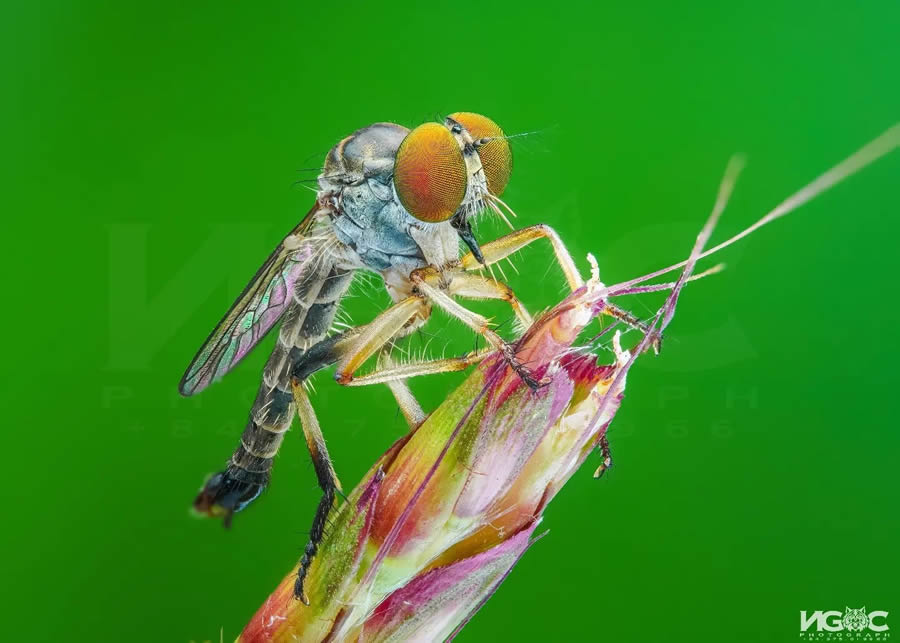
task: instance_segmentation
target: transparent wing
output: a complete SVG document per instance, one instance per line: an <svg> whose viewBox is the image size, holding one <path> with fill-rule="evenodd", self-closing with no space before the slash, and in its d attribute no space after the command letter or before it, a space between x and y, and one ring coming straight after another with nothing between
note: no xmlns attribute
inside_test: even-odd
<svg viewBox="0 0 900 643"><path fill-rule="evenodd" d="M289 307L296 285L314 270L317 249L315 241L308 236L316 210L315 206L271 254L203 344L181 379L179 389L182 395L189 396L204 390L209 384L220 379L245 357L276 323Z"/></svg>

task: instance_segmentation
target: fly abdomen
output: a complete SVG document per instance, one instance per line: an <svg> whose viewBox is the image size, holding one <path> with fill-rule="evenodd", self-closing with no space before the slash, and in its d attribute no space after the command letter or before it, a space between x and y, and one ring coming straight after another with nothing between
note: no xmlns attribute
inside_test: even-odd
<svg viewBox="0 0 900 643"><path fill-rule="evenodd" d="M225 517L226 527L234 513L243 509L259 496L268 484L273 461L290 426L296 411L291 390L291 379L295 361L303 358L306 351L325 339L333 323L339 304L352 278L352 273L332 269L326 277L304 283L301 291L295 295L297 301L285 318L274 348L264 368L262 381L239 445L232 455L225 470L210 478L194 502L195 509L208 515Z"/></svg>
<svg viewBox="0 0 900 643"><path fill-rule="evenodd" d="M245 429L241 436L241 443L231 458L230 464L246 471L266 475L266 482L272 459L276 455L285 434L290 427L294 412L292 393L277 388L271 389L264 385L260 390L251 412L251 416Z"/></svg>
<svg viewBox="0 0 900 643"><path fill-rule="evenodd" d="M264 377L250 413L246 427L241 436L240 443L229 460L226 469L210 478L194 502L194 508L198 511L214 517L223 516L227 527L233 513L241 511L260 495L268 484L273 460L293 419L295 409L288 382L267 382L268 377ZM290 358L279 342L268 361L264 373L268 374L270 370L281 371L281 362Z"/></svg>

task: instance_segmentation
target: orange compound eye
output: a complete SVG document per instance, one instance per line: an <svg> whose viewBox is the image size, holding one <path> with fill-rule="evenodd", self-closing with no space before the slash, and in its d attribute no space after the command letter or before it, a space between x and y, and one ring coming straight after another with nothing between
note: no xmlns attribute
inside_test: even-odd
<svg viewBox="0 0 900 643"><path fill-rule="evenodd" d="M485 116L468 112L458 112L449 117L461 124L469 133L476 142L482 139L489 139L477 148L486 178L488 187L491 193L498 196L502 194L509 181L512 168L512 153L508 142L501 128L493 121Z"/></svg>
<svg viewBox="0 0 900 643"><path fill-rule="evenodd" d="M445 221L454 215L464 199L467 185L467 169L460 147L448 129L439 123L426 123L412 130L401 143L396 155L394 171L394 182L397 193L404 208L419 220L434 223Z"/></svg>

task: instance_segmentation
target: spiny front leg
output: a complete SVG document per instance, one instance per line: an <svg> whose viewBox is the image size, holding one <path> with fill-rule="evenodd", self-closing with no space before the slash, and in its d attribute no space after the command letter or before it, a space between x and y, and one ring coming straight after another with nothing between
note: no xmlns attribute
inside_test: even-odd
<svg viewBox="0 0 900 643"><path fill-rule="evenodd" d="M564 273L571 290L574 291L583 286L584 282L570 254L557 233L551 227L544 224L540 224L512 232L480 247L484 258L484 265L489 265L498 262L539 239L547 239L552 247L557 261ZM462 268L468 271L477 270L483 267L470 252L461 259Z"/></svg>
<svg viewBox="0 0 900 643"><path fill-rule="evenodd" d="M572 292L585 284L570 254L559 236L550 226L540 224L513 232L481 246L485 264L489 265L498 262L537 240L546 239L550 242L556 259L562 269ZM646 325L631 314L608 302L602 312L621 321L631 327L646 332L650 332ZM470 271L477 270L483 266L469 253L461 259L460 264L463 270ZM655 351L659 351L661 340L659 334L654 332L652 345Z"/></svg>
<svg viewBox="0 0 900 643"><path fill-rule="evenodd" d="M334 380L343 385L348 385L353 381L355 372L373 355L395 339L408 333L413 324L425 321L430 314L430 305L420 296L411 296L399 302L380 314L370 323L358 329L354 335L346 341L335 346L335 353L339 356Z"/></svg>
<svg viewBox="0 0 900 643"><path fill-rule="evenodd" d="M332 465L317 418L301 380L295 377L291 381L292 393L319 484L323 494L312 523L308 542L298 567L293 596L308 606L309 601L304 592L303 585L311 563L317 552L319 544L324 536L328 516L334 504L336 492L340 492L341 487Z"/></svg>
<svg viewBox="0 0 900 643"><path fill-rule="evenodd" d="M501 300L507 302L523 328L531 326L533 320L530 315L507 284L476 274L464 272L457 269L451 269L445 272L445 280L450 282L447 288L451 295L472 300Z"/></svg>
<svg viewBox="0 0 900 643"><path fill-rule="evenodd" d="M536 389L546 384L550 380L538 380L532 373L528 367L520 362L516 354L515 348L500 337L496 332L491 329L487 318L464 307L453 299L446 291L452 289L453 277L452 271L444 274L434 269L423 269L412 272L411 277L418 290L443 310L469 327L484 338L491 346L502 354L507 362L530 388Z"/></svg>
<svg viewBox="0 0 900 643"><path fill-rule="evenodd" d="M530 325L531 317L507 285L456 269L441 272L432 267L414 271L411 278L416 285L418 294L402 300L376 317L372 322L332 341L326 350L329 356L319 355L313 369L334 361L338 362L335 378L340 384L347 386L360 386L382 383L389 384L409 423L414 428L422 416L421 410L402 381L410 377L462 370L484 358L490 351L476 351L463 356L416 363L393 365L384 348L396 339L409 333L414 324L425 321L430 315L428 298L483 336L492 348L500 350L534 387L540 385L517 360L514 349L490 328L486 318L468 310L453 300L446 292L473 299L494 299L507 301L523 325ZM377 351L382 351L382 361L373 372L363 375L355 375L360 367ZM313 371L304 368L304 374Z"/></svg>
<svg viewBox="0 0 900 643"><path fill-rule="evenodd" d="M426 375L461 371L479 362L491 353L493 349L481 349L459 357L445 358L395 365L384 364L372 372L362 375L355 375L347 386L366 386L384 383L390 386L396 383L403 383L408 378ZM413 426L411 422L411 428L415 428L418 423Z"/></svg>

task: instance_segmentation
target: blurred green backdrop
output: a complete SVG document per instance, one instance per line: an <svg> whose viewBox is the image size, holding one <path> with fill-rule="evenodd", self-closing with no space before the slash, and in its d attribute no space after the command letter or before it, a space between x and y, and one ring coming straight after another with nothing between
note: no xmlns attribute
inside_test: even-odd
<svg viewBox="0 0 900 643"><path fill-rule="evenodd" d="M732 234L899 119L898 3L705 3L520 4L316 3L4 3L0 23L4 84L4 332L3 601L5 640L180 641L231 640L298 556L319 494L299 434L287 439L269 492L226 533L217 522L192 519L187 508L204 475L220 468L238 439L269 343L221 383L194 400L179 399L175 384L200 343L272 247L309 207L314 195L297 184L339 138L371 122L388 119L410 126L456 110L482 111L516 134L515 169L507 196L524 225L543 221L556 226L578 259L595 252L607 284L683 259L710 206L728 155L744 151L750 160L715 240ZM547 512L550 535L530 552L460 640L796 641L800 609L900 609L897 404L898 306L894 281L900 196L900 154L895 154L724 254L726 273L688 287L661 357L643 359L631 374L626 402L610 433L616 466L599 484L585 466ZM351 485L405 428L386 389L342 389L320 374L315 401L341 479ZM527 250L509 281L535 311L556 301L564 287L545 247ZM432 407L460 377L444 376L413 383L424 404ZM355 321L371 319L385 298L370 288L348 304ZM440 317L431 323L455 352L470 348L471 336ZM639 315L648 315L658 300L648 297L626 302ZM502 231L486 223L482 239Z"/></svg>

